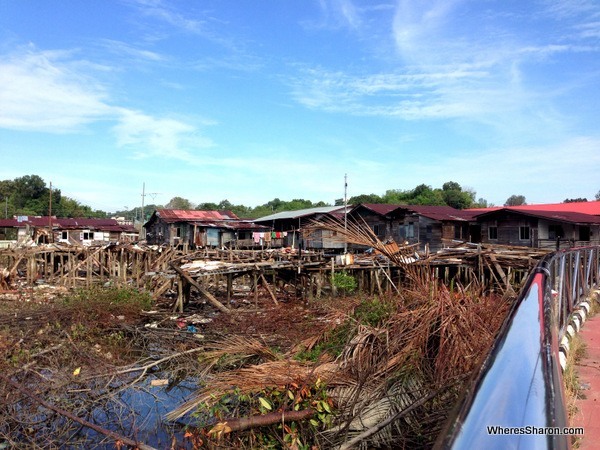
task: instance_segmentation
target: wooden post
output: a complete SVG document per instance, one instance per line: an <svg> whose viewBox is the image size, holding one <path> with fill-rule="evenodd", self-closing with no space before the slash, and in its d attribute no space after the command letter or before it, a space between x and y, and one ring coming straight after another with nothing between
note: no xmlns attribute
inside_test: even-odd
<svg viewBox="0 0 600 450"><path fill-rule="evenodd" d="M333 257L331 260L331 289L332 295L333 297L337 296L337 288L335 285L334 281L335 267L335 262Z"/></svg>
<svg viewBox="0 0 600 450"><path fill-rule="evenodd" d="M267 290L276 306L279 306L279 304L276 298L267 281L262 272L260 272L260 277L266 289Z"/></svg>
<svg viewBox="0 0 600 450"><path fill-rule="evenodd" d="M178 312L183 313L183 295L184 297L183 288L183 284L184 280L183 276L180 276L177 286L178 297L173 309L174 312Z"/></svg>
<svg viewBox="0 0 600 450"><path fill-rule="evenodd" d="M90 254L86 252L86 287L89 289L91 286L93 273L92 272L92 258Z"/></svg>
<svg viewBox="0 0 600 450"><path fill-rule="evenodd" d="M323 274L320 269L316 277L316 299L320 299L322 294L323 278Z"/></svg>
<svg viewBox="0 0 600 450"><path fill-rule="evenodd" d="M231 311L220 302L209 292L181 269L174 264L170 263L171 267L184 278L201 293L216 307L223 312L230 313Z"/></svg>
<svg viewBox="0 0 600 450"><path fill-rule="evenodd" d="M253 271L253 280L254 292L254 296L255 306L258 306L258 277L256 271Z"/></svg>
<svg viewBox="0 0 600 450"><path fill-rule="evenodd" d="M378 270L374 270L374 275L378 292L381 297L383 294L383 293L379 277L378 272Z"/></svg>
<svg viewBox="0 0 600 450"><path fill-rule="evenodd" d="M227 273L227 304L231 304L230 303L232 297L233 283L233 274L229 273L228 275Z"/></svg>

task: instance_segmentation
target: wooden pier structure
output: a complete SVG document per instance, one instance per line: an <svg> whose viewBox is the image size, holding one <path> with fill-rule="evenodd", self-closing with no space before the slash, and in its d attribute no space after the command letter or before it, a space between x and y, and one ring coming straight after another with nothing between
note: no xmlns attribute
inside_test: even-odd
<svg viewBox="0 0 600 450"><path fill-rule="evenodd" d="M514 294L513 286L526 278L529 271L547 252L523 247L484 246L464 243L429 255L415 255L401 265L380 253L348 255L327 255L321 252L298 251L294 249L260 250L204 249L185 252L172 247L146 246L120 243L94 247L53 244L32 247L0 249L0 291L13 289L17 285L33 285L43 283L71 288L107 285L127 286L149 291L156 300L168 293L173 299L173 310L182 313L194 290L219 310L229 313L234 296L245 295L246 301L257 303L260 295L268 296L276 305L291 298L300 298L308 302L321 297L325 293L335 295L334 273L343 271L355 279L357 290L373 295L389 295L400 290L407 265L435 271L436 276L448 282L453 279L466 283L474 281L493 286L504 294Z"/></svg>

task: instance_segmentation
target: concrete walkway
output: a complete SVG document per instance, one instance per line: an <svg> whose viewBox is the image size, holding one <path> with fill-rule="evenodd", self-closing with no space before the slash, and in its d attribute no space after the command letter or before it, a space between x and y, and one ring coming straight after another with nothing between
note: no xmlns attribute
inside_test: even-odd
<svg viewBox="0 0 600 450"><path fill-rule="evenodd" d="M582 389L581 393L583 398L576 401L577 411L571 421L571 427L584 427L584 436L577 440L573 448L584 450L600 449L600 314L596 314L585 322L580 332L580 336L586 344L586 354L577 365L577 372L579 376L579 382Z"/></svg>

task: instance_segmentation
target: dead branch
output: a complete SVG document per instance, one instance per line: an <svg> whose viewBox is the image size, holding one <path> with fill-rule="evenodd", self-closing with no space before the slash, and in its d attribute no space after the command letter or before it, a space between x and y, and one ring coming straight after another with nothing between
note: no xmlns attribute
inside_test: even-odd
<svg viewBox="0 0 600 450"><path fill-rule="evenodd" d="M142 366L128 368L101 375L102 376L113 376L136 372L143 372L138 378L139 379L145 375L148 370L164 362L186 355L206 350L204 347L199 347L170 355ZM84 379L98 378L98 375L94 375Z"/></svg>
<svg viewBox="0 0 600 450"><path fill-rule="evenodd" d="M80 418L69 412L48 403L34 394L25 387L2 374L0 374L0 378L15 389L27 396L45 408L54 412L95 431L116 440L121 442L126 445L142 450L156 450L154 447L139 443L129 438L120 435L90 422L84 419Z"/></svg>
<svg viewBox="0 0 600 450"><path fill-rule="evenodd" d="M287 411L275 412L262 415L258 415L237 419L228 419L216 425L226 433L237 431L241 431L254 428L276 424L284 422L299 421L309 419L316 413L311 409L305 409L307 410L293 411Z"/></svg>

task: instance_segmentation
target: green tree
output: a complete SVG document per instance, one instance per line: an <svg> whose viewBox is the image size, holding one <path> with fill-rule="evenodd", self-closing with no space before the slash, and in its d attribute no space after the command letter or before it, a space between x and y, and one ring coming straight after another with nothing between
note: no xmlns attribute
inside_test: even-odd
<svg viewBox="0 0 600 450"><path fill-rule="evenodd" d="M189 210L193 209L193 207L192 203L188 200L184 198L176 196L171 199L165 206L166 209L185 210Z"/></svg>
<svg viewBox="0 0 600 450"><path fill-rule="evenodd" d="M435 205L440 206L446 204L444 198L440 189L432 189L429 185L421 184L415 188L412 192L412 198L410 203L417 205Z"/></svg>
<svg viewBox="0 0 600 450"><path fill-rule="evenodd" d="M203 203L199 203L196 207L195 209L199 210L208 211L215 211L219 209L219 208L218 204L210 202L205 202Z"/></svg>
<svg viewBox="0 0 600 450"><path fill-rule="evenodd" d="M596 200L600 201L600 190L596 193L595 198Z"/></svg>
<svg viewBox="0 0 600 450"><path fill-rule="evenodd" d="M521 195L511 195L506 201L503 206L514 206L527 205L525 196Z"/></svg>
<svg viewBox="0 0 600 450"><path fill-rule="evenodd" d="M483 198L479 198L476 202L471 205L471 207L476 208L487 208L492 207L495 205L488 203L488 201L487 200Z"/></svg>
<svg viewBox="0 0 600 450"><path fill-rule="evenodd" d="M470 190L463 190L459 183L452 181L450 181L443 184L442 189L442 197L446 205L450 206L457 209L464 209L470 207L474 201L475 193Z"/></svg>
<svg viewBox="0 0 600 450"><path fill-rule="evenodd" d="M20 215L48 215L50 212L50 201L52 201L53 214L56 207L60 206L61 198L61 191L56 188L52 190L52 200L50 197L50 190L43 179L37 175L27 175L13 180L12 183L4 183L3 187L11 189L9 196L13 212Z"/></svg>
<svg viewBox="0 0 600 450"><path fill-rule="evenodd" d="M586 202L588 201L587 198L574 198L570 199L568 198L564 200L563 203L571 203L582 202Z"/></svg>
<svg viewBox="0 0 600 450"><path fill-rule="evenodd" d="M355 205L357 205L363 203L383 203L383 199L379 195L373 194L361 194L363 195L353 196L348 199L348 204Z"/></svg>

